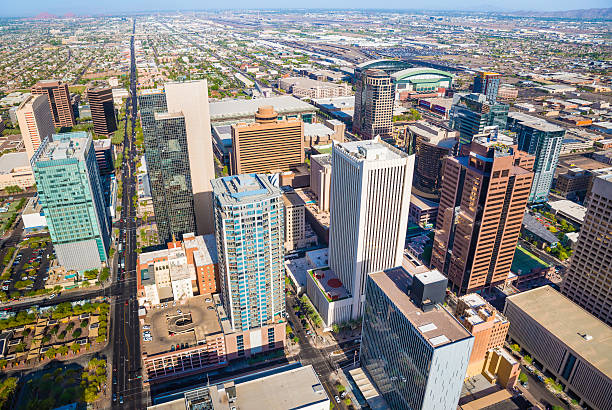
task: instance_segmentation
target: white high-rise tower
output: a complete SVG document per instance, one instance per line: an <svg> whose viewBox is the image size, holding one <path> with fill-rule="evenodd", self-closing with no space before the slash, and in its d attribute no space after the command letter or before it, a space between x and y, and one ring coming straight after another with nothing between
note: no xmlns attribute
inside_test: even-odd
<svg viewBox="0 0 612 410"><path fill-rule="evenodd" d="M367 274L384 270L401 265L403 255L408 218L414 163L414 156L399 150L376 138L372 140L350 142L335 144L332 151L332 169L330 219L329 265L353 297L352 318L361 316Z"/></svg>

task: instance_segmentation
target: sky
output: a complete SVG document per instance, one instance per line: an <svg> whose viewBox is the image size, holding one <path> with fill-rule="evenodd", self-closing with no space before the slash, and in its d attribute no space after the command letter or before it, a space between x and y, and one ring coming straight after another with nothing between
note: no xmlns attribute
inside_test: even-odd
<svg viewBox="0 0 612 410"><path fill-rule="evenodd" d="M441 10L476 10L509 11L518 10L551 11L610 7L612 3L608 0L585 0L578 2L574 0L514 0L510 2L503 2L486 0L438 0L432 3L419 1L393 0L385 0L381 2L373 2L369 0L310 0L306 3L283 0L227 0L223 1L189 0L100 0L96 1L82 0L32 0L24 1L0 0L0 16L31 16L43 12L55 14L63 14L70 12L77 14L91 14L167 10L171 7L174 10L201 10L213 8L283 8L295 6L314 8L371 8L374 4L377 8L394 9L421 9L425 7Z"/></svg>

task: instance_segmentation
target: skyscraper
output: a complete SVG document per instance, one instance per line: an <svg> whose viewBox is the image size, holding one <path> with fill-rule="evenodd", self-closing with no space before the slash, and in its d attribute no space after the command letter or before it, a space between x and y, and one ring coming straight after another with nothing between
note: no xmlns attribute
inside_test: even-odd
<svg viewBox="0 0 612 410"><path fill-rule="evenodd" d="M153 204L160 242L164 244L172 240L172 235L179 237L188 232L208 233L213 230L212 217L212 193L209 180L214 177L214 171L208 109L207 85L205 80L180 83L166 83L166 93L143 94L139 97L146 158L152 193Z"/></svg>
<svg viewBox="0 0 612 410"><path fill-rule="evenodd" d="M82 270L100 267L102 262L106 262L110 241L110 222L106 211L92 139L85 131L54 135L44 140L31 161L37 185L39 201L44 211L52 242L60 265L70 270Z"/></svg>
<svg viewBox="0 0 612 410"><path fill-rule="evenodd" d="M447 280L437 270L411 276L402 267L368 275L367 280L360 355L361 365L391 409L398 410L426 409L431 410L456 410L464 380L473 343L473 337L443 306Z"/></svg>
<svg viewBox="0 0 612 410"><path fill-rule="evenodd" d="M573 301L612 327L612 202L612 174L595 177L587 201L587 211L574 252L571 258L569 269L561 288L561 292Z"/></svg>
<svg viewBox="0 0 612 410"><path fill-rule="evenodd" d="M265 174L249 174L220 178L212 181L214 200L215 233L217 242L222 299L233 330L242 331L267 325L282 317L285 312L284 279L284 208L281 190L272 183Z"/></svg>
<svg viewBox="0 0 612 410"><path fill-rule="evenodd" d="M487 101L487 97L483 94L455 94L450 113L450 125L454 129L460 132L460 144L469 144L474 135L480 134L484 131L485 127L492 126L497 126L501 130L506 128L509 106L505 104Z"/></svg>
<svg viewBox="0 0 612 410"><path fill-rule="evenodd" d="M442 177L442 161L445 156L454 154L455 149L458 143L457 138L458 132L441 128L423 121L418 122L407 126L407 131L410 136L408 146L409 152L415 152L415 161L414 180L412 190L418 195L435 202L439 202L440 189Z"/></svg>
<svg viewBox="0 0 612 410"><path fill-rule="evenodd" d="M106 86L91 87L87 91L87 97L89 102L94 129L95 134L107 136L116 131L117 127L113 97L111 88Z"/></svg>
<svg viewBox="0 0 612 410"><path fill-rule="evenodd" d="M29 159L31 159L43 140L51 135L56 131L53 122L53 118L46 95L32 95L22 102L18 108L16 113L24 144Z"/></svg>
<svg viewBox="0 0 612 410"><path fill-rule="evenodd" d="M193 194L195 220L198 234L202 235L214 232L212 193L211 180L215 178L209 106L207 80L202 80L166 83L165 88L168 112L173 113L181 112L185 119L189 164Z"/></svg>
<svg viewBox="0 0 612 410"><path fill-rule="evenodd" d="M31 92L36 95L46 95L53 116L54 126L57 127L71 127L76 125L74 112L71 104L71 100L68 85L58 80L41 80L32 87Z"/></svg>
<svg viewBox="0 0 612 410"><path fill-rule="evenodd" d="M483 94L487 97L487 101L496 102L501 78L501 74L493 72L479 71L474 78L473 87L473 92Z"/></svg>
<svg viewBox="0 0 612 410"><path fill-rule="evenodd" d="M366 277L370 273L401 265L403 254L408 218L414 162L414 155L409 155L377 139L367 141L359 141L334 144L332 152L331 200L330 213L329 265L353 297L352 318L361 316Z"/></svg>
<svg viewBox="0 0 612 410"><path fill-rule="evenodd" d="M355 104L353 122L353 132L357 133L365 139L371 139L378 135L385 136L391 135L392 129L392 122L394 95L394 88L391 77L385 71L377 69L369 69L360 73L356 80Z"/></svg>
<svg viewBox="0 0 612 410"><path fill-rule="evenodd" d="M541 119L520 113L511 113L515 120L512 129L517 132L517 139L518 149L535 156L534 170L534 177L529 198L529 203L547 202L549 192L553 182L555 172L558 162L562 144L565 133L565 129Z"/></svg>
<svg viewBox="0 0 612 410"><path fill-rule="evenodd" d="M503 136L476 136L470 145L463 146L461 156L445 158L444 171L431 262L433 266L448 277L454 291L461 295L502 284L507 280L514 254L533 177L532 169L534 157L518 150L511 138Z"/></svg>
<svg viewBox="0 0 612 410"><path fill-rule="evenodd" d="M291 167L304 163L305 159L304 142L304 123L298 119L278 120L278 115L271 106L261 106L255 115L255 123L250 124L240 123L232 125L231 130L232 137L231 174L262 173L284 171Z"/></svg>

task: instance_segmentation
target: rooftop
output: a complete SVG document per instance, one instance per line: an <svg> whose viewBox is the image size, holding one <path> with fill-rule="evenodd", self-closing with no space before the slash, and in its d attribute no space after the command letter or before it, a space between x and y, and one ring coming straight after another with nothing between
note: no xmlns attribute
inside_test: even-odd
<svg viewBox="0 0 612 410"><path fill-rule="evenodd" d="M143 323L151 326L151 335L153 340L149 342L142 341L143 354L150 356L171 351L172 347L185 342L189 348L195 347L200 342L205 340L206 336L222 332L214 300L211 295L206 294L187 299L181 304L174 306L169 305L165 308L149 309ZM177 313L180 308L181 313Z"/></svg>
<svg viewBox="0 0 612 410"><path fill-rule="evenodd" d="M327 267L314 269L308 272L312 277L322 293L324 294L329 301L335 301L344 299L350 297L349 293L346 289L341 281L331 269Z"/></svg>
<svg viewBox="0 0 612 410"><path fill-rule="evenodd" d="M249 203L253 201L266 199L272 196L281 196L281 190L277 187L273 185L268 176L261 174L246 174L219 178L211 181L214 195L224 206L235 205L242 203Z"/></svg>
<svg viewBox="0 0 612 410"><path fill-rule="evenodd" d="M335 144L333 149L343 152L351 156L354 160L372 162L393 160L405 158L409 158L408 154L395 148L390 145L376 139L371 140L364 140L347 142Z"/></svg>
<svg viewBox="0 0 612 410"><path fill-rule="evenodd" d="M7 174L12 172L14 168L29 167L30 163L28 156L26 152L15 152L11 153L3 154L0 158L0 174Z"/></svg>
<svg viewBox="0 0 612 410"><path fill-rule="evenodd" d="M46 139L41 145L31 160L32 163L61 160L73 158L84 160L85 149L90 138L86 131L78 131L69 133L57 134L52 135L50 139Z"/></svg>
<svg viewBox="0 0 612 410"><path fill-rule="evenodd" d="M329 399L312 366L308 365L283 372L242 382L235 383L236 402L232 405L242 410L258 410L262 409L271 410L279 410L305 408L311 406L315 403L327 402ZM215 409L221 409L228 404L227 394L218 394L214 405ZM222 387L218 384L217 388Z"/></svg>
<svg viewBox="0 0 612 410"><path fill-rule="evenodd" d="M304 112L315 112L316 108L309 104L292 96L280 96L274 97L247 100L245 99L238 99L215 102L210 102L210 114L211 122L234 118L249 118L254 117L259 107L272 105L277 113L282 114Z"/></svg>
<svg viewBox="0 0 612 410"><path fill-rule="evenodd" d="M545 225L541 223L538 219L529 212L525 212L523 220L523 227L528 231L536 235L543 240L549 243L558 243L559 241L556 235L555 235L547 229Z"/></svg>
<svg viewBox="0 0 612 410"><path fill-rule="evenodd" d="M612 378L612 333L612 328L593 316L566 297L549 286L544 286L508 297L506 303L511 303L520 309L527 315L552 334L563 343L609 378ZM585 337L585 335L591 336L592 339Z"/></svg>
<svg viewBox="0 0 612 410"><path fill-rule="evenodd" d="M316 155L311 155L311 162L314 161L321 165L322 166L327 167L331 167L331 155L329 154L320 154Z"/></svg>
<svg viewBox="0 0 612 410"><path fill-rule="evenodd" d="M430 345L436 348L446 344L472 337L470 333L456 320L452 314L440 306L436 306L432 310L425 312L413 304L408 294L404 291L406 283L410 281L410 276L403 268L393 268L386 271L374 273L369 276L398 308L411 323L424 339L428 341Z"/></svg>
<svg viewBox="0 0 612 410"><path fill-rule="evenodd" d="M548 204L554 211L578 221L583 222L586 214L586 207L569 200L550 201Z"/></svg>

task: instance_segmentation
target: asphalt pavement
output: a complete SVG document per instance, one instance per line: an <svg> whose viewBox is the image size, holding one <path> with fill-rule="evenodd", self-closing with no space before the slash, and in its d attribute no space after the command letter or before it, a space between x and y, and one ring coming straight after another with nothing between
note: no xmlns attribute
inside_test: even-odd
<svg viewBox="0 0 612 410"><path fill-rule="evenodd" d="M123 188L121 217L119 223L119 235L118 242L122 244L122 249L118 256L120 262L116 278L117 282L113 289L114 301L112 344L113 349L112 372L112 392L117 401L113 401L113 407L133 409L141 409L146 407L147 403L143 403L143 390L142 379L138 377L141 373L141 353L139 332L138 303L136 296L136 284L135 275L137 243L136 239L135 212L131 198L135 193L136 182L134 173L135 139L135 125L137 116L136 69L134 47L135 17L131 41L130 95L128 102L128 112L131 116L132 132L125 134L124 147L126 154L123 159L122 174Z"/></svg>

